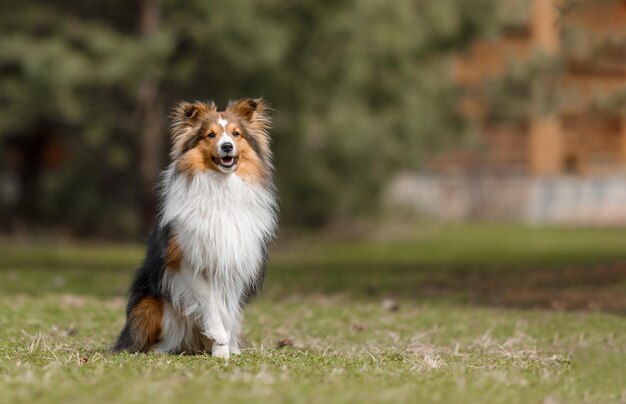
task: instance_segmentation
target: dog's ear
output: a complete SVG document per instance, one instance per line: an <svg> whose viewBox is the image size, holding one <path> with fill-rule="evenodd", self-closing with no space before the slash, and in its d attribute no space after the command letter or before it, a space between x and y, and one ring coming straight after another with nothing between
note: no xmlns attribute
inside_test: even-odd
<svg viewBox="0 0 626 404"><path fill-rule="evenodd" d="M201 104L198 105L186 102L181 102L178 106L180 113L181 117L189 121L193 121L197 117L199 108L202 108Z"/></svg>
<svg viewBox="0 0 626 404"><path fill-rule="evenodd" d="M272 125L271 119L267 112L270 109L266 102L261 98L255 99L242 99L235 101L231 101L228 105L227 110L243 118L250 129L269 141L269 134L268 132Z"/></svg>
<svg viewBox="0 0 626 404"><path fill-rule="evenodd" d="M261 98L255 99L241 99L236 101L230 102L227 108L234 113L244 118L248 122L257 127L256 129L267 130L270 126L270 120L267 114L268 107L265 101Z"/></svg>
<svg viewBox="0 0 626 404"><path fill-rule="evenodd" d="M177 104L173 109L171 116L172 121L170 134L172 141L171 157L175 158L178 157L184 148L184 145L188 138L193 132L193 128L201 118L211 112L218 110L213 102L206 103L198 102L191 103L182 101Z"/></svg>
<svg viewBox="0 0 626 404"><path fill-rule="evenodd" d="M188 126L193 126L201 116L210 112L215 112L217 109L213 101L208 103L197 102L189 103L191 102L181 101L174 107L172 115L172 127L177 128Z"/></svg>
<svg viewBox="0 0 626 404"><path fill-rule="evenodd" d="M252 121L255 112L259 108L259 104L260 100L250 99L242 99L230 103L228 107L231 111L240 116L244 118L248 121Z"/></svg>

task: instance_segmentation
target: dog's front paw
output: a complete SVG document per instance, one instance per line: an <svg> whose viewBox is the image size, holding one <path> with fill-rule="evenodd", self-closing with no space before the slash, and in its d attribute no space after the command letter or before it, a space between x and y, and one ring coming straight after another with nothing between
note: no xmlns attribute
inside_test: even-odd
<svg viewBox="0 0 626 404"><path fill-rule="evenodd" d="M212 351L211 353L212 357L222 358L224 359L228 359L230 355L229 352L229 348L228 344L219 344L214 342L212 346Z"/></svg>

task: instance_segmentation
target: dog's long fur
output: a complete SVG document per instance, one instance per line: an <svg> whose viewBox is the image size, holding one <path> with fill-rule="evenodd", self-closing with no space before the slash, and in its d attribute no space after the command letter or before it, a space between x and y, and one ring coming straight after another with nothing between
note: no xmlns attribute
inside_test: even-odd
<svg viewBox="0 0 626 404"><path fill-rule="evenodd" d="M173 115L171 163L160 179L161 205L158 223L149 240L146 259L137 272L130 291L126 323L114 347L114 351L146 352L152 350L174 353L190 353L211 352L213 356L225 357L238 353L242 326L242 308L257 293L263 281L268 253L268 243L274 235L277 222L277 204L273 182L268 130L270 123L263 100L247 99L229 103L225 111L218 111L214 103L179 103Z"/></svg>

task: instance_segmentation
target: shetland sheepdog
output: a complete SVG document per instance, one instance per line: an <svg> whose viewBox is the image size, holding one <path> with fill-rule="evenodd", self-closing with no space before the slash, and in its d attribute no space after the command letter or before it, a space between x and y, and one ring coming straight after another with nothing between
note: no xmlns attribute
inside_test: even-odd
<svg viewBox="0 0 626 404"><path fill-rule="evenodd" d="M229 103L225 111L219 111L213 102L183 102L176 106L173 112L171 162L160 178L160 210L156 226L149 239L146 258L136 273L130 292L125 324L112 351L185 353L189 354L208 353L215 357L228 358L230 354L239 354L244 307L259 290L263 281L268 257L268 243L273 238L277 223L277 204L273 176L272 156L268 131L271 124L263 99L244 99Z"/></svg>

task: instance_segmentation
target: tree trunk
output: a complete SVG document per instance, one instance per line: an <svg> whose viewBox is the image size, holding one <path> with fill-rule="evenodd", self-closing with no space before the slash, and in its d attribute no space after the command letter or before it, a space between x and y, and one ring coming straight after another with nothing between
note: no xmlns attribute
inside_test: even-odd
<svg viewBox="0 0 626 404"><path fill-rule="evenodd" d="M140 136L139 147L140 161L140 210L141 228L144 232L153 226L156 211L156 197L154 193L154 187L157 180L163 154L164 141L163 124L163 102L160 92L158 79L148 74L143 79L139 88L137 104L138 114L138 128ZM144 42L148 43L153 40L160 27L160 17L159 0L139 0L139 32Z"/></svg>

